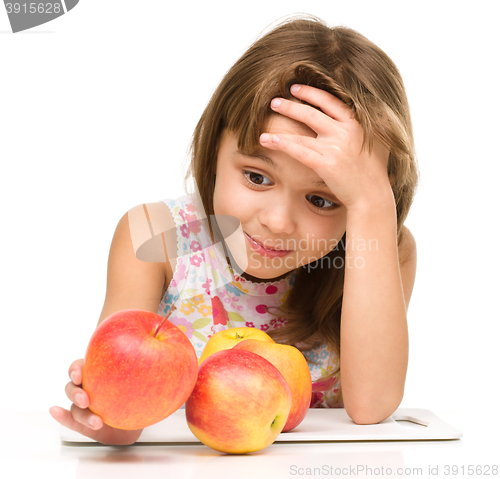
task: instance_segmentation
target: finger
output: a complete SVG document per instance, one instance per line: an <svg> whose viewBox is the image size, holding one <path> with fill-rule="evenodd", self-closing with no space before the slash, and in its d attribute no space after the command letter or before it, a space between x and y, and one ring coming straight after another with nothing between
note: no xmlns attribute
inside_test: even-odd
<svg viewBox="0 0 500 479"><path fill-rule="evenodd" d="M321 111L316 109L311 106L288 100L281 98L274 98L271 102L271 107L273 111L305 124L319 135L326 134L332 130L332 122L334 120Z"/></svg>
<svg viewBox="0 0 500 479"><path fill-rule="evenodd" d="M302 135L295 135L287 134L286 138L294 142L299 145L301 145L314 151L317 153L321 154L318 149L319 143L316 138L311 137ZM270 133L263 133L260 137L260 143L264 146L270 149L280 149L280 141L272 141L282 137L282 135L274 135Z"/></svg>
<svg viewBox="0 0 500 479"><path fill-rule="evenodd" d="M349 121L354 118L354 113L344 102L334 95L326 91L306 85L292 85L291 92L295 97L306 102L319 107L328 116L338 121L345 122Z"/></svg>
<svg viewBox="0 0 500 479"><path fill-rule="evenodd" d="M68 374L74 384L78 385L82 384L83 359L78 359L73 362L70 366L69 371L68 369Z"/></svg>
<svg viewBox="0 0 500 479"><path fill-rule="evenodd" d="M75 431L88 437L95 438L99 432L102 426L95 429L87 426L78 421L73 417L72 412L57 406L54 406L49 409L49 412L53 418L63 426Z"/></svg>
<svg viewBox="0 0 500 479"><path fill-rule="evenodd" d="M273 149L282 151L301 162L306 166L314 170L318 168L321 164L321 154L308 147L303 144L298 143L281 134L279 135L275 134L273 135L268 135L271 140L265 143L261 142L262 145Z"/></svg>
<svg viewBox="0 0 500 479"><path fill-rule="evenodd" d="M73 403L71 406L71 412L72 416L75 420L81 424L94 430L97 430L103 427L103 423L102 419L87 408L84 409L80 408Z"/></svg>
<svg viewBox="0 0 500 479"><path fill-rule="evenodd" d="M80 387L71 382L66 385L65 390L66 394L70 401L82 408L86 408L89 406L90 402L89 398L86 392Z"/></svg>

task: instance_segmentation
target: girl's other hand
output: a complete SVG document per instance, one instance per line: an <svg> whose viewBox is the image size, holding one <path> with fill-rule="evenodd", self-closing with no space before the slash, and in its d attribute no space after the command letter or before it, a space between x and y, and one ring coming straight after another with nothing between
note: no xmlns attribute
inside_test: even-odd
<svg viewBox="0 0 500 479"><path fill-rule="evenodd" d="M374 147L371 153L362 148L363 138L363 130L360 124L355 120L353 111L339 99L328 92L306 85L294 85L291 89L292 94L299 99L321 108L322 112L308 105L276 97L271 103L272 109L277 113L305 124L316 133L317 137L285 134L275 134L271 131L261 137L261 145L267 148L282 151L314 170L325 182L332 192L348 209L360 203L372 203L376 196L393 197L387 170L389 151L377 137L373 137Z"/></svg>
<svg viewBox="0 0 500 479"><path fill-rule="evenodd" d="M103 423L103 419L88 409L90 401L88 396L81 386L82 382L83 358L73 362L69 369L69 374L71 381L66 385L65 390L67 396L73 403L69 411L60 407L56 406L51 407L49 411L54 419L64 426L83 435L103 444L114 445L126 445L133 444L140 436L142 430L127 431L113 428Z"/></svg>

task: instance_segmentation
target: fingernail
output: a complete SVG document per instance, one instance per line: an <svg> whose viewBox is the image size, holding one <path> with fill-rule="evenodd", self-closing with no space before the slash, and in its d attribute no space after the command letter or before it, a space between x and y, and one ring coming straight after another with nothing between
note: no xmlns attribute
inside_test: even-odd
<svg viewBox="0 0 500 479"><path fill-rule="evenodd" d="M293 84L295 85L292 85L290 89L292 93L296 93L300 90L301 86L302 85Z"/></svg>
<svg viewBox="0 0 500 479"><path fill-rule="evenodd" d="M75 403L78 407L79 406L82 404L83 397L83 394L80 393L75 395Z"/></svg>
<svg viewBox="0 0 500 479"><path fill-rule="evenodd" d="M70 375L70 377L73 383L75 383L75 373L73 370Z"/></svg>
<svg viewBox="0 0 500 479"><path fill-rule="evenodd" d="M276 98L272 100L271 105L272 108L277 108L281 105L282 101L281 99L277 98Z"/></svg>
<svg viewBox="0 0 500 479"><path fill-rule="evenodd" d="M89 418L89 421L88 421L91 427L95 427L95 417L93 417Z"/></svg>
<svg viewBox="0 0 500 479"><path fill-rule="evenodd" d="M269 139L269 134L265 133L262 133L260 137L260 141L264 143L268 141Z"/></svg>
<svg viewBox="0 0 500 479"><path fill-rule="evenodd" d="M273 135L272 141L275 143L278 143L280 141L280 137L277 135Z"/></svg>

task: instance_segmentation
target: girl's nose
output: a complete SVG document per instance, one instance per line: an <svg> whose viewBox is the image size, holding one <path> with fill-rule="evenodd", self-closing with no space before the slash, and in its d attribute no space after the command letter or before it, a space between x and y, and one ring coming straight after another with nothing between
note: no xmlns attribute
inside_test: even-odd
<svg viewBox="0 0 500 479"><path fill-rule="evenodd" d="M259 216L260 223L264 225L273 233L277 235L291 235L295 231L296 223L296 216L294 212L292 203L283 201L279 205L266 203L260 211Z"/></svg>

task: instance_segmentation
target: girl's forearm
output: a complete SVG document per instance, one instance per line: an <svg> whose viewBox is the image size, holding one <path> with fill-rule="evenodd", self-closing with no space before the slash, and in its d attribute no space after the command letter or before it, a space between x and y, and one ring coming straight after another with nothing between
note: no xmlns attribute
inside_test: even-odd
<svg viewBox="0 0 500 479"><path fill-rule="evenodd" d="M377 423L385 419L395 411L402 400L408 361L408 333L405 302L398 258L396 209L393 197L352 209L347 211L346 238L346 257L344 289L341 319L341 376L344 404L347 412L355 422L364 424Z"/></svg>

